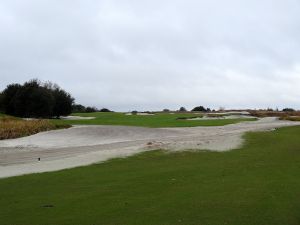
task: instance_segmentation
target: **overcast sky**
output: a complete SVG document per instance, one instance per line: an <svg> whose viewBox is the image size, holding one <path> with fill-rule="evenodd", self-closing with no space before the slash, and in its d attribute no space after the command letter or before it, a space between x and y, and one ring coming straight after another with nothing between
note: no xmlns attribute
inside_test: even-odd
<svg viewBox="0 0 300 225"><path fill-rule="evenodd" d="M32 78L53 81L72 94L78 103L109 108L116 111L139 110L157 110L165 108L176 109L182 106L189 108L198 105L202 105L213 108L242 108L291 107L300 109L300 0L146 0L0 0L0 90L10 83L22 83Z"/></svg>

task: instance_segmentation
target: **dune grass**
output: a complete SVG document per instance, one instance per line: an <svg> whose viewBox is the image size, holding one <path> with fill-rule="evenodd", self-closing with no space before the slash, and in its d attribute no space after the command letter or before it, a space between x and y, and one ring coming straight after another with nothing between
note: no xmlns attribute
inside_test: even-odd
<svg viewBox="0 0 300 225"><path fill-rule="evenodd" d="M55 172L0 179L0 216L2 225L76 225L141 225L173 225L177 224L192 225L218 225L222 224L239 225L300 225L300 143L299 139L300 127L281 128L273 132L247 133L245 146L240 149L222 153L214 152L188 152L168 153L161 151L154 151L141 154L129 158L112 160L105 163Z"/></svg>
<svg viewBox="0 0 300 225"><path fill-rule="evenodd" d="M69 125L65 124L55 124L52 122L48 120L33 120L27 121L17 118L9 116L4 115L0 117L0 140L7 139L17 138L27 136L41 132L56 129L66 128L70 126Z"/></svg>
<svg viewBox="0 0 300 225"><path fill-rule="evenodd" d="M300 121L300 116L285 116L280 118L282 120L296 121Z"/></svg>
<svg viewBox="0 0 300 225"><path fill-rule="evenodd" d="M190 118L191 117L201 117L201 114L185 113L177 113L173 114L165 113L158 113L154 115L126 115L123 113L98 113L77 113L72 115L78 116L89 117L95 117L95 119L89 120L56 120L55 123L60 124L68 124L75 125L73 124L90 125L121 125L132 126L155 127L184 127L207 126L221 126L240 122L245 121L252 121L256 119L227 119L205 120L189 120L177 119L184 117Z"/></svg>

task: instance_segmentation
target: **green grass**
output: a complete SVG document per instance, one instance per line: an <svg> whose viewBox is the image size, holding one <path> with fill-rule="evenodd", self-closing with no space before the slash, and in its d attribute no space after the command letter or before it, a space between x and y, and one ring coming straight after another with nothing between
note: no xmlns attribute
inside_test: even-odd
<svg viewBox="0 0 300 225"><path fill-rule="evenodd" d="M202 115L189 113L188 114L176 113L177 114L160 113L153 115L146 116L136 115L126 115L123 113L78 113L73 115L77 116L92 117L96 117L95 119L89 120L76 120L72 121L60 120L55 120L55 123L60 124L68 124L75 125L73 124L89 125L123 125L132 126L155 127L184 127L207 126L221 126L240 122L245 121L252 121L256 119L230 119L208 120L200 120L196 121L186 120L179 120L176 118L183 117L198 117Z"/></svg>
<svg viewBox="0 0 300 225"><path fill-rule="evenodd" d="M55 172L14 177L0 180L0 225L94 225L174 225L178 224L191 225L218 225L222 224L237 225L300 225L300 140L300 127L289 127L272 132L250 133L246 135L246 145L240 149L222 153L214 152L190 152L168 153L161 151L152 151L124 159L116 159L100 164Z"/></svg>

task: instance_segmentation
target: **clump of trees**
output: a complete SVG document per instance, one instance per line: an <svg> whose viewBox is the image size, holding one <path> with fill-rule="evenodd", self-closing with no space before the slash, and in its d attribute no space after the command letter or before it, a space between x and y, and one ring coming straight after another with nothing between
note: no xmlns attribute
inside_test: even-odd
<svg viewBox="0 0 300 225"><path fill-rule="evenodd" d="M295 112L295 109L291 108L285 108L281 111L286 112Z"/></svg>
<svg viewBox="0 0 300 225"><path fill-rule="evenodd" d="M72 105L74 101L73 97L69 93L62 89L56 84L49 82L44 83L36 79L34 79L22 84L10 84L4 89L0 95L0 107L3 112L7 114L20 117L33 118L47 118L64 116L69 115L72 111Z"/></svg>
<svg viewBox="0 0 300 225"><path fill-rule="evenodd" d="M195 112L209 112L212 110L210 108L206 108L202 106L198 106L194 108L190 111Z"/></svg>
<svg viewBox="0 0 300 225"><path fill-rule="evenodd" d="M180 107L179 112L187 112L187 109L184 107Z"/></svg>
<svg viewBox="0 0 300 225"><path fill-rule="evenodd" d="M86 112L86 107L80 104L73 104L72 107L72 113L82 113Z"/></svg>
<svg viewBox="0 0 300 225"><path fill-rule="evenodd" d="M95 107L89 107L91 106L86 107L80 104L73 104L72 107L72 113L83 113L100 112L114 112L110 110L106 108L104 108L100 109L100 110Z"/></svg>

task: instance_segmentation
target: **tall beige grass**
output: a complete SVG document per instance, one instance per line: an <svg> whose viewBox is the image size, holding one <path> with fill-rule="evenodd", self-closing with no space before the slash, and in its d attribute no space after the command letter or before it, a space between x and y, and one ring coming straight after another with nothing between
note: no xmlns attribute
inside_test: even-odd
<svg viewBox="0 0 300 225"><path fill-rule="evenodd" d="M22 137L38 133L44 131L46 131L60 128L64 128L69 127L64 125L59 125L59 126L52 123L48 120L31 120L27 121L10 117L2 117L4 118L0 118L0 140L7 139Z"/></svg>
<svg viewBox="0 0 300 225"><path fill-rule="evenodd" d="M300 116L283 116L285 117L280 117L280 120L285 120L296 121L300 121Z"/></svg>

